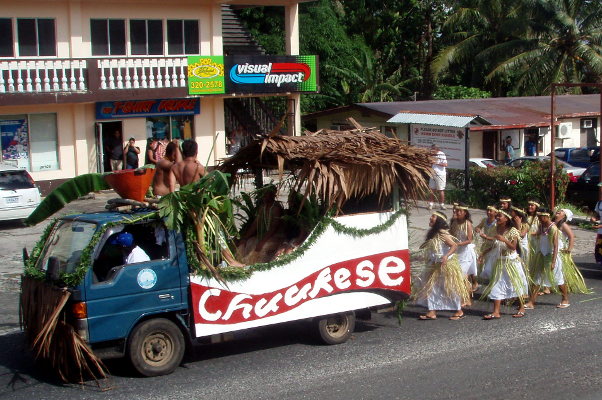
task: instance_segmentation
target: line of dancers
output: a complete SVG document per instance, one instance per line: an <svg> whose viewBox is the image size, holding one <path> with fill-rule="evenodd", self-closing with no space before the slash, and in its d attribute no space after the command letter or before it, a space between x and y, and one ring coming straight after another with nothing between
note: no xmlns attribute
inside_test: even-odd
<svg viewBox="0 0 602 400"><path fill-rule="evenodd" d="M537 200L529 201L526 210L513 205L510 198L501 198L499 206L488 206L485 218L474 228L468 207L463 204L454 204L453 217L448 225L446 215L439 211L434 211L429 220L429 231L421 248L426 264L425 269L413 295L417 304L424 306L429 310L424 314L419 316L420 320L437 320L437 310L453 310L450 320L459 320L465 317L463 309L472 305L472 298L479 287L483 286L481 299L490 299L493 304L493 311L484 315L483 320L500 319L502 302L516 302L517 308L511 317L520 318L525 317L525 310L534 310L538 296L550 290L561 294L561 300L556 307L562 310L570 306L569 293L590 293L571 255L574 245L574 235L568 223L574 215L569 209L559 209L555 213L543 208Z"/></svg>

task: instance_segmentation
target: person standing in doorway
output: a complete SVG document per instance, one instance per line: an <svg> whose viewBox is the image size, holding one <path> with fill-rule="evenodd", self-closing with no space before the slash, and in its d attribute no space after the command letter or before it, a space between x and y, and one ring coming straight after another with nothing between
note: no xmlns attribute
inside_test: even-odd
<svg viewBox="0 0 602 400"><path fill-rule="evenodd" d="M126 156L126 169L135 169L139 167L139 160L140 148L135 145L135 138L131 137L125 147L124 152Z"/></svg>
<svg viewBox="0 0 602 400"><path fill-rule="evenodd" d="M445 210L444 198L445 200L446 173L447 161L445 153L440 150L436 144L431 145L431 154L434 160L432 167L433 171L434 172L429 181L429 186L431 190L431 201L429 204L429 209L433 208L435 202L437 201L435 191L437 191L439 195L439 201L441 210Z"/></svg>
<svg viewBox="0 0 602 400"><path fill-rule="evenodd" d="M515 151L512 145L512 138L508 135L505 140L505 157L504 159L506 163L507 163L511 161L515 158Z"/></svg>
<svg viewBox="0 0 602 400"><path fill-rule="evenodd" d="M114 131L112 136L108 137L105 143L105 151L108 155L110 161L111 171L121 170L123 166L123 152L121 132L118 130Z"/></svg>
<svg viewBox="0 0 602 400"><path fill-rule="evenodd" d="M525 144L525 148L526 156L535 156L537 152L537 135L535 134L531 134Z"/></svg>

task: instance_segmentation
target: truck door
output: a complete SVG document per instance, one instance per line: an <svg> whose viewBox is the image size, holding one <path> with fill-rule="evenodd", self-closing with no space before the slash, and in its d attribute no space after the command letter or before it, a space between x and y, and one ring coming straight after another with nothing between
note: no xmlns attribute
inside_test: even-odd
<svg viewBox="0 0 602 400"><path fill-rule="evenodd" d="M150 223L127 225L123 227L113 227L106 232L95 255L95 259L92 270L86 277L86 295L90 343L125 338L135 323L143 316L186 309L188 300L182 298L180 274L176 252L174 232L167 231L162 223L154 221ZM150 260L126 264L125 260L131 251L144 252ZM131 234L136 251L129 247L124 248L116 239L118 235L126 232Z"/></svg>

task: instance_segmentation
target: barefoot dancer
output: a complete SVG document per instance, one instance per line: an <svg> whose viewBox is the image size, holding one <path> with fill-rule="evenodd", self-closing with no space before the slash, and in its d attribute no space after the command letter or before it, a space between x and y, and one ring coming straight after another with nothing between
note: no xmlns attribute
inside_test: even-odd
<svg viewBox="0 0 602 400"><path fill-rule="evenodd" d="M557 284L562 294L562 299L557 308L565 308L569 306L568 291L565 283L559 249L559 230L552 221L550 210L541 209L538 213L538 217L540 221L540 228L538 233L539 241L539 251L537 252L531 265L534 270L531 271L534 287L531 293L530 300L525 306L526 309L534 309L540 286L555 287Z"/></svg>
<svg viewBox="0 0 602 400"><path fill-rule="evenodd" d="M505 211L500 210L496 217L497 221L496 232L494 244L490 250L495 253L495 260L492 269L490 282L484 290L482 297L487 297L493 301L493 312L484 316L485 320L497 319L501 317L501 305L502 301L507 299L518 298L519 304L519 309L512 317L519 318L524 316L523 298L528 292L528 288L527 279L519 256L516 250L518 246L520 235L514 224L510 215Z"/></svg>
<svg viewBox="0 0 602 400"><path fill-rule="evenodd" d="M469 211L466 205L460 203L454 206L454 213L450 228L450 234L458 240L457 244L458 248L456 253L463 272L472 284L469 288L471 292L475 291L478 284L476 279L477 271L477 259L473 242L473 226Z"/></svg>
<svg viewBox="0 0 602 400"><path fill-rule="evenodd" d="M436 320L436 310L454 310L455 312L449 319L458 320L465 317L460 305L469 302L468 284L454 253L458 247L449 233L445 215L440 212L436 212L431 215L429 222L430 229L427 234L426 240L421 246L426 259L426 266L423 278L423 284L414 297L417 303L428 308L428 312L420 316L420 320Z"/></svg>
<svg viewBox="0 0 602 400"><path fill-rule="evenodd" d="M562 234L559 240L559 245L560 257L562 261L562 269L566 286L569 293L577 293L588 294L592 292L587 288L582 275L574 262L571 254L574 244L574 235L571 228L567 223L572 220L573 215L572 211L565 209L561 209L556 212L554 222Z"/></svg>

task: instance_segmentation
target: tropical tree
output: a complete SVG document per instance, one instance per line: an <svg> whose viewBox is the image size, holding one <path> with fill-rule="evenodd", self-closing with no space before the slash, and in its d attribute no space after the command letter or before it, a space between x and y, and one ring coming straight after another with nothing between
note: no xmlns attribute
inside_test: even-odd
<svg viewBox="0 0 602 400"><path fill-rule="evenodd" d="M374 57L368 49L363 49L358 56L354 56L352 64L345 67L340 67L329 65L324 66L325 72L330 73L339 78L340 87L336 93L339 97L337 100L333 95L333 100L345 101L347 102L338 104L348 104L352 102L359 102L392 101L399 100L404 93L408 97L412 92L403 86L409 82L401 80L401 71L399 69L389 76L385 76L383 66Z"/></svg>
<svg viewBox="0 0 602 400"><path fill-rule="evenodd" d="M486 72L491 71L505 55L495 54L487 50L498 45L520 37L526 24L522 6L525 1L519 0L459 0L443 26L442 40L448 43L437 55L432 64L432 70L434 77L441 81L447 81L451 84L460 84L472 87L484 88L488 85L490 90L497 96L505 95L509 70L505 75L501 73L491 76L486 83L484 77Z"/></svg>
<svg viewBox="0 0 602 400"><path fill-rule="evenodd" d="M524 37L495 45L488 49L486 54L506 56L486 76L486 80L493 80L499 76L514 73L517 77L515 87L520 95L534 95L548 93L552 83L568 82L570 83L599 82L602 74L602 4L599 0L532 0L523 2L523 14L530 13L530 23ZM574 92L580 92L580 88L574 88Z"/></svg>

